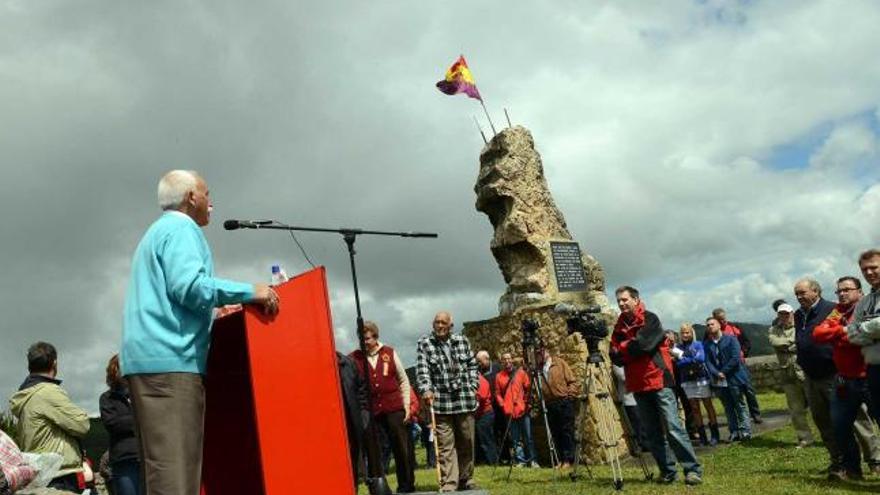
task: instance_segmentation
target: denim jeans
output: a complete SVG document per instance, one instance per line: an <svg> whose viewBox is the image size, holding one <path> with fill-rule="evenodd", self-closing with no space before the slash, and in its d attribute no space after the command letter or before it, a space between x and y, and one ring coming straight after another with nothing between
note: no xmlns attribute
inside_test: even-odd
<svg viewBox="0 0 880 495"><path fill-rule="evenodd" d="M861 454L854 433L854 424L863 404L869 402L867 383L865 379L846 379L839 376L835 381L835 386L832 391L830 409L833 432L838 446L841 452L843 468L851 473L861 473Z"/></svg>
<svg viewBox="0 0 880 495"><path fill-rule="evenodd" d="M140 464L138 460L124 460L111 464L111 469L112 475L110 482L113 491L113 495L138 495L141 493L140 486Z"/></svg>
<svg viewBox="0 0 880 495"><path fill-rule="evenodd" d="M494 431L495 425L495 417L494 412L490 412L476 419L476 430L477 458L485 463L495 465L498 460L498 455Z"/></svg>
<svg viewBox="0 0 880 495"><path fill-rule="evenodd" d="M728 423L728 429L732 438L751 437L751 424L744 394L744 385L736 385L728 382L728 386L716 388L716 389L724 407Z"/></svg>
<svg viewBox="0 0 880 495"><path fill-rule="evenodd" d="M693 447L685 430L679 418L674 392L669 388L664 388L659 390L646 392L638 392L634 394L639 412L639 417L642 422L646 436L647 446L651 452L657 464L663 478L667 479L676 477L675 458L681 465L686 475L692 471L702 476L702 469L696 457Z"/></svg>
<svg viewBox="0 0 880 495"><path fill-rule="evenodd" d="M522 417L511 421L511 435L512 441L515 446L515 459L517 463L523 463L527 464L536 460L534 444L532 436L530 415L526 412Z"/></svg>

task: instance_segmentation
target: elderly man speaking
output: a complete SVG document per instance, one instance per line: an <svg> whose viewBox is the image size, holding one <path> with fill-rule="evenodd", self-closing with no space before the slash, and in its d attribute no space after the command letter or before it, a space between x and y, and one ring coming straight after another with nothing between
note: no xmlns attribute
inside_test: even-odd
<svg viewBox="0 0 880 495"><path fill-rule="evenodd" d="M262 305L266 314L273 315L278 311L278 297L269 286L248 284L215 278L211 252L200 228L208 225L212 207L206 183L195 171L174 170L164 175L158 185L159 206L165 211L147 230L135 251L125 305L120 359L123 373L129 381L131 398L141 443L143 482L148 495L194 495L199 493L201 469L205 395L204 381L214 308L224 305L249 302Z"/></svg>

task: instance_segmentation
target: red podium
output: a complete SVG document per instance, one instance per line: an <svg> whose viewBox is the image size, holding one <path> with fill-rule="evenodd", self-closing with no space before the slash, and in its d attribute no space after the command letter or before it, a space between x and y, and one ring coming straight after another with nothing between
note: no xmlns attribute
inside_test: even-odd
<svg viewBox="0 0 880 495"><path fill-rule="evenodd" d="M344 415L326 285L325 270L321 267L305 273L276 288L281 300L280 311L273 321L265 319L257 308L250 307L219 319L214 323L206 386L206 415L202 491L204 495L229 495L352 494L354 490Z"/></svg>

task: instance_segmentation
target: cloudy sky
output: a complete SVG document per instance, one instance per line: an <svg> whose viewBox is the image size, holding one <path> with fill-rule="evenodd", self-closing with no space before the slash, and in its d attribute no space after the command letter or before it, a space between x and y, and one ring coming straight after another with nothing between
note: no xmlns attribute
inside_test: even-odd
<svg viewBox="0 0 880 495"><path fill-rule="evenodd" d="M95 412L106 360L117 348L131 253L146 227L157 217L155 182L169 168L195 168L207 178L215 205L214 222L206 230L221 277L268 282L270 263L281 262L290 273L308 268L293 242L281 232L222 231L225 218L272 218L298 225L440 232L439 240L361 238L358 253L365 315L380 324L384 338L411 363L415 339L428 328L435 309L449 308L459 322L494 317L504 283L487 246L492 233L488 219L474 209L474 186L482 142L471 118L481 112L475 100L443 95L433 85L461 52L465 54L497 126L503 123L503 106L534 134L553 193L576 239L605 266L609 288L625 282L639 286L667 326L702 318L713 306L724 305L734 320L767 322L769 300L789 295L794 279L811 274L828 287L840 275L855 273L857 252L879 244L878 136L880 129L879 5L875 2L573 2L378 2L50 2L3 0L0 6L0 207L5 214L0 252L2 336L0 348L0 396L9 396L26 374L26 346L41 338L58 346L62 376L75 401ZM338 345L344 352L353 348L353 304L345 247L337 236L302 233L299 238L314 261L327 266Z"/></svg>

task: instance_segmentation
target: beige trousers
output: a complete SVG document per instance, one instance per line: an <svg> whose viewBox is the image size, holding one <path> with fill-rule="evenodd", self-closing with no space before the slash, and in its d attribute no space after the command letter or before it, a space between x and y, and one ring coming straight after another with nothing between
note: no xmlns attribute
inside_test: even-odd
<svg viewBox="0 0 880 495"><path fill-rule="evenodd" d="M783 389L785 394L788 407L792 421L798 440L805 441L811 444L814 440L807 421L807 401L804 384L799 381L793 381L783 385Z"/></svg>
<svg viewBox="0 0 880 495"><path fill-rule="evenodd" d="M200 491L205 402L204 376L194 373L161 373L157 374L138 374L128 376L132 404L140 442L142 481L145 495L198 495Z"/></svg>
<svg viewBox="0 0 880 495"><path fill-rule="evenodd" d="M472 480L474 468L474 441L475 421L472 413L446 415L436 414L436 421L439 456L438 460L441 472L441 491L455 491L459 485L467 486Z"/></svg>

